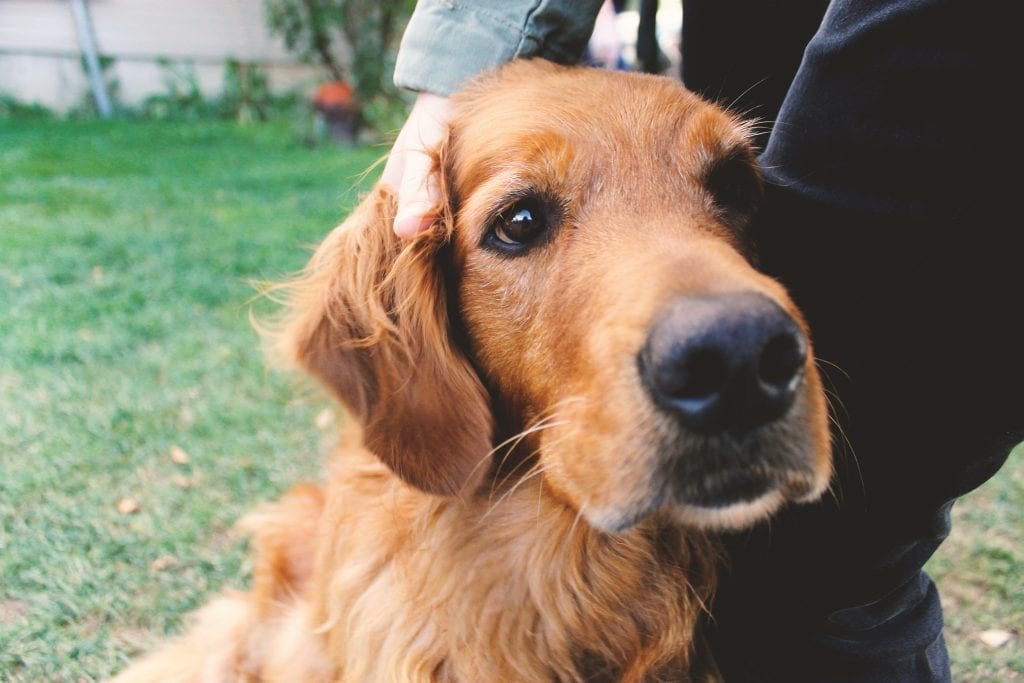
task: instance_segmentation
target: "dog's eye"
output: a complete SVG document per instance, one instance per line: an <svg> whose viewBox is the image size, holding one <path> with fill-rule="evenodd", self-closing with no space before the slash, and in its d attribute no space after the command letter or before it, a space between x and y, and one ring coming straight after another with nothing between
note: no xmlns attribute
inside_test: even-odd
<svg viewBox="0 0 1024 683"><path fill-rule="evenodd" d="M549 226L548 213L543 203L537 198L527 198L519 201L498 215L488 232L484 245L508 253L520 253L546 234Z"/></svg>
<svg viewBox="0 0 1024 683"><path fill-rule="evenodd" d="M543 228L543 221L536 208L524 205L515 207L500 218L500 222L495 227L495 236L501 241L507 244L522 244L532 240Z"/></svg>

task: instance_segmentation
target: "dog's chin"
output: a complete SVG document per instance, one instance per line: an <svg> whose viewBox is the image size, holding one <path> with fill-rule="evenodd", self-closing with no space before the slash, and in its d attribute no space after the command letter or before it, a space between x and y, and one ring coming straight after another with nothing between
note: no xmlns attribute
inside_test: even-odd
<svg viewBox="0 0 1024 683"><path fill-rule="evenodd" d="M709 506L686 504L676 504L668 507L673 518L682 526L712 530L736 530L748 527L767 518L779 509L787 501L781 491L777 489L768 492L752 500L741 500Z"/></svg>
<svg viewBox="0 0 1024 683"><path fill-rule="evenodd" d="M737 477L735 486L716 489L716 495L703 495L698 499L688 498L665 488L639 504L620 507L584 508L583 515L592 526L607 533L621 534L628 531L653 515L663 513L681 527L712 531L734 531L753 526L767 519L787 503L804 503L817 500L827 487L827 480L802 472L791 472L763 481L752 480L746 477Z"/></svg>
<svg viewBox="0 0 1024 683"><path fill-rule="evenodd" d="M682 526L712 530L738 530L752 526L768 518L787 502L806 503L819 499L827 486L827 482L812 482L810 477L798 475L785 485L768 489L760 495L731 500L725 499L708 504L704 502L698 503L683 501L677 501L667 506L674 519Z"/></svg>

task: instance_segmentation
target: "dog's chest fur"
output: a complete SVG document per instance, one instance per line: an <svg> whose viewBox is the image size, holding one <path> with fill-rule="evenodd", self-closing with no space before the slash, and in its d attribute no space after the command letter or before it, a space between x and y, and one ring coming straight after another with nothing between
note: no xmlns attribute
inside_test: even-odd
<svg viewBox="0 0 1024 683"><path fill-rule="evenodd" d="M320 524L330 529L316 534L332 543L318 549L313 593L326 596L324 604L310 605L311 628L323 634L325 648L344 680L679 680L691 664L692 632L709 595L714 574L703 537L685 538L679 528L655 519L615 538L595 531L547 491L540 478L462 500L430 497L405 485L367 453L357 449L339 452Z"/></svg>

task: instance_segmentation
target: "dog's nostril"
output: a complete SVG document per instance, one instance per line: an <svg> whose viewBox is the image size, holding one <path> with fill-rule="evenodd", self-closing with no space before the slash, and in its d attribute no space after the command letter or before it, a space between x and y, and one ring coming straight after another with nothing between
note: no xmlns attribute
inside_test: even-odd
<svg viewBox="0 0 1024 683"><path fill-rule="evenodd" d="M772 337L765 345L761 353L757 369L759 381L769 387L783 390L789 387L800 375L806 360L806 347L801 337L791 333L781 333Z"/></svg>
<svg viewBox="0 0 1024 683"><path fill-rule="evenodd" d="M728 380L729 370L727 364L720 351L714 348L697 348L695 349L680 349L679 353L664 359L663 365L655 370L655 381L663 394L677 399L695 401L709 398L720 392Z"/></svg>

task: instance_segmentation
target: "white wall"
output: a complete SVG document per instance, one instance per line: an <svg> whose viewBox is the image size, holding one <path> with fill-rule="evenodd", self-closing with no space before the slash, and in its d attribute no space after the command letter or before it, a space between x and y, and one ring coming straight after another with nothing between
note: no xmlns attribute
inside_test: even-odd
<svg viewBox="0 0 1024 683"><path fill-rule="evenodd" d="M278 39L271 37L265 27L262 0L88 0L99 53L116 58L112 75L121 82L120 98L131 105L152 94L164 92L164 71L155 60L165 58L191 63L206 94L220 93L225 59L231 58L264 65L273 88L279 90L298 85L312 86L317 75L314 69L297 64ZM88 84L79 62L80 49L69 0L0 0L0 92L11 94L21 101L38 103L62 111L81 102L88 93Z"/></svg>

